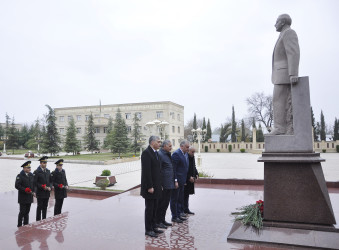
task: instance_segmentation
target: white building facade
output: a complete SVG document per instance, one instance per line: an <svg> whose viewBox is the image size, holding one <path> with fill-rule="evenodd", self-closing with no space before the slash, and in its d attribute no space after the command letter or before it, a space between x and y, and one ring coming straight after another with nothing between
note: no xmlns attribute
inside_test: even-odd
<svg viewBox="0 0 339 250"><path fill-rule="evenodd" d="M82 148L84 148L84 137L88 121L88 118L92 112L94 118L95 132L95 136L99 143L100 147L102 147L107 134L107 130L109 118L112 117L114 122L116 114L119 108L123 119L124 117L130 136L133 128L133 119L135 112L140 119L139 124L141 132L147 140L145 146L148 144L148 139L150 135L158 135L164 138L171 140L173 148L178 148L180 141L184 139L184 106L168 101L163 102L130 103L126 104L102 105L59 108L55 108L56 124L61 137L65 139L67 129L69 121L73 118L77 129L77 137L81 142Z"/></svg>

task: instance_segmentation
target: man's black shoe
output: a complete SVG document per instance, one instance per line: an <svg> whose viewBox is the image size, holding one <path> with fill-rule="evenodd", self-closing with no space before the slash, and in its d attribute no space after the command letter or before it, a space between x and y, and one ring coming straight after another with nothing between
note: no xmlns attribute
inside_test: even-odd
<svg viewBox="0 0 339 250"><path fill-rule="evenodd" d="M157 234L160 234L164 232L165 231L160 230L156 228L154 228L154 232Z"/></svg>
<svg viewBox="0 0 339 250"><path fill-rule="evenodd" d="M160 224L156 224L157 229L158 228L167 229L167 226L162 223L158 223Z"/></svg>
<svg viewBox="0 0 339 250"><path fill-rule="evenodd" d="M161 222L166 226L172 226L172 223L170 223L165 221Z"/></svg>
<svg viewBox="0 0 339 250"><path fill-rule="evenodd" d="M181 213L179 217L187 218L186 217L188 216L184 213Z"/></svg>
<svg viewBox="0 0 339 250"><path fill-rule="evenodd" d="M195 213L189 210L185 212L187 214L194 215Z"/></svg>
<svg viewBox="0 0 339 250"><path fill-rule="evenodd" d="M172 221L173 222L179 223L183 223L183 221L177 218L173 218Z"/></svg>
<svg viewBox="0 0 339 250"><path fill-rule="evenodd" d="M153 231L148 231L144 234L151 237L158 237L158 235Z"/></svg>
<svg viewBox="0 0 339 250"><path fill-rule="evenodd" d="M187 218L184 218L180 216L179 219L183 221L187 220Z"/></svg>

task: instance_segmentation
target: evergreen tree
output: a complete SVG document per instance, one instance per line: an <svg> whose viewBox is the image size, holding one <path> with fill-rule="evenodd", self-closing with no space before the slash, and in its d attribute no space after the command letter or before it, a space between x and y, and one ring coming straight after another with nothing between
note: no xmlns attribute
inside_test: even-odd
<svg viewBox="0 0 339 250"><path fill-rule="evenodd" d="M207 130L206 122L205 117L203 117L202 130L206 129ZM208 141L207 140L207 134L204 139L204 142Z"/></svg>
<svg viewBox="0 0 339 250"><path fill-rule="evenodd" d="M0 125L0 137L4 136L4 130L1 124Z"/></svg>
<svg viewBox="0 0 339 250"><path fill-rule="evenodd" d="M256 122L254 117L253 116L252 123L252 129L256 128Z"/></svg>
<svg viewBox="0 0 339 250"><path fill-rule="evenodd" d="M132 144L131 146L133 151L136 156L137 149L138 151L142 145L142 138L143 136L140 129L139 123L140 119L138 117L136 112L134 115L133 121L132 138Z"/></svg>
<svg viewBox="0 0 339 250"><path fill-rule="evenodd" d="M111 137L112 133L111 133L113 130L113 119L111 116L108 121L108 126L106 132L107 134L104 140L104 146L105 148L109 148L109 144L110 145L112 144L110 140L111 140L112 136Z"/></svg>
<svg viewBox="0 0 339 250"><path fill-rule="evenodd" d="M27 125L25 123L19 133L19 146L21 147L25 147L26 143L30 138L29 129Z"/></svg>
<svg viewBox="0 0 339 250"><path fill-rule="evenodd" d="M42 152L45 153L49 153L52 155L54 155L61 151L60 143L61 145L61 139L58 132L56 125L56 118L54 110L48 105L44 105L48 108L48 112L45 117L46 121L46 125L45 130L43 137L42 144Z"/></svg>
<svg viewBox="0 0 339 250"><path fill-rule="evenodd" d="M4 134L8 136L10 125L10 118L8 114L6 112L6 119L4 131Z"/></svg>
<svg viewBox="0 0 339 250"><path fill-rule="evenodd" d="M244 120L242 118L241 125L241 141L245 142L246 141L245 126Z"/></svg>
<svg viewBox="0 0 339 250"><path fill-rule="evenodd" d="M222 124L221 125L220 129L219 142L225 142L224 128Z"/></svg>
<svg viewBox="0 0 339 250"><path fill-rule="evenodd" d="M41 142L43 138L42 135L41 127L39 118L37 118L34 125L32 124L29 129L29 138L27 142L25 143L25 147L28 149L37 149L38 147L38 143L37 139Z"/></svg>
<svg viewBox="0 0 339 250"><path fill-rule="evenodd" d="M236 142L236 126L235 115L234 106L232 106L232 125L231 140L232 142Z"/></svg>
<svg viewBox="0 0 339 250"><path fill-rule="evenodd" d="M65 144L64 149L67 153L70 152L74 153L72 154L74 155L81 150L80 142L77 138L76 136L77 132L77 127L76 129L75 123L73 118L70 119L72 120L70 120L67 128Z"/></svg>
<svg viewBox="0 0 339 250"><path fill-rule="evenodd" d="M121 154L121 153L125 153L128 149L130 145L130 140L129 142L127 127L125 123L125 121L122 117L120 110L119 108L117 114L116 112L116 117L113 132L113 138L111 147L113 152L119 154L119 159Z"/></svg>
<svg viewBox="0 0 339 250"><path fill-rule="evenodd" d="M316 131L316 127L314 114L312 106L311 107L311 117L312 121L313 133L314 141L318 141L318 137Z"/></svg>
<svg viewBox="0 0 339 250"><path fill-rule="evenodd" d="M262 131L261 123L259 123L259 126L257 132L257 136L256 134L257 138L257 142L264 142L264 135Z"/></svg>
<svg viewBox="0 0 339 250"><path fill-rule="evenodd" d="M326 130L325 119L322 111L321 109L320 125L320 137L321 141L326 140Z"/></svg>
<svg viewBox="0 0 339 250"><path fill-rule="evenodd" d="M207 141L212 138L212 132L211 128L210 119L208 119L207 126L206 141Z"/></svg>
<svg viewBox="0 0 339 250"><path fill-rule="evenodd" d="M194 113L193 124L193 129L197 129L197 122L196 117L196 113Z"/></svg>
<svg viewBox="0 0 339 250"><path fill-rule="evenodd" d="M88 118L87 129L86 127L85 137L84 135L85 146L87 150L92 152L92 154L95 150L99 150L98 143L98 142L95 137L95 133L94 120L92 113L91 113Z"/></svg>
<svg viewBox="0 0 339 250"><path fill-rule="evenodd" d="M333 139L334 141L339 140L339 121L336 117L335 119L334 126L333 131L334 129L334 134Z"/></svg>
<svg viewBox="0 0 339 250"><path fill-rule="evenodd" d="M14 153L14 149L18 149L19 147L19 133L15 126L14 120L15 120L13 116L11 123L11 126L9 127L8 132L7 134L8 138L6 145L8 148L13 150L13 155Z"/></svg>

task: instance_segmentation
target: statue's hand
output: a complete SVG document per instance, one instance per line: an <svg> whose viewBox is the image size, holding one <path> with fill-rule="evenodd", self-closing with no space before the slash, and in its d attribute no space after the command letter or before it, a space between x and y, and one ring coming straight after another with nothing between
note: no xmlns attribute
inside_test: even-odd
<svg viewBox="0 0 339 250"><path fill-rule="evenodd" d="M290 83L292 84L296 84L298 81L298 76L290 76Z"/></svg>

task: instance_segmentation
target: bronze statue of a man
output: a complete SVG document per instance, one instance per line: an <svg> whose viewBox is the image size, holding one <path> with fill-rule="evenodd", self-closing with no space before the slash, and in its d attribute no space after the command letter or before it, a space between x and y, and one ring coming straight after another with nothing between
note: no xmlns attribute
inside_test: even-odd
<svg viewBox="0 0 339 250"><path fill-rule="evenodd" d="M292 21L290 15L284 14L279 16L275 25L276 31L281 33L280 34L275 46L273 54L272 67L272 83L274 84L273 99L273 114L274 128L269 135L289 135L293 134L293 123L291 89L291 84L297 84L298 80L298 74L300 54L298 39L296 32L290 28Z"/></svg>

